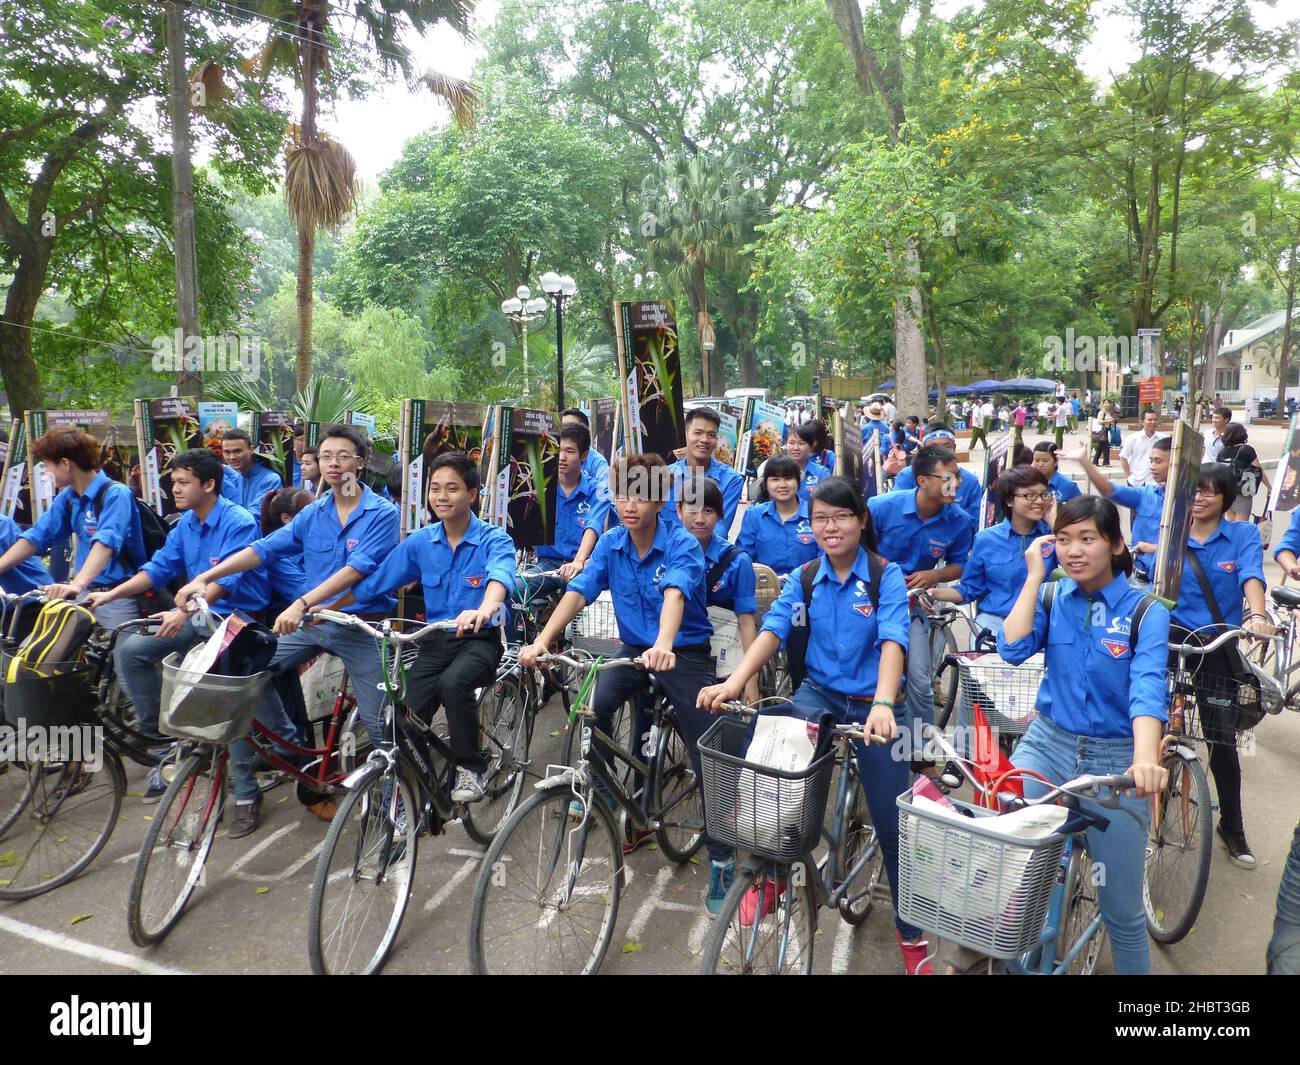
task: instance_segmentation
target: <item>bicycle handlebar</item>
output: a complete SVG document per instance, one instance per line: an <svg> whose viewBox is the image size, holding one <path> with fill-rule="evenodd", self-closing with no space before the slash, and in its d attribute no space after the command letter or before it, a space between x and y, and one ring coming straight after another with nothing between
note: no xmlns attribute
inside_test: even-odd
<svg viewBox="0 0 1300 1065"><path fill-rule="evenodd" d="M429 623L411 633L401 633L393 631L390 622L386 620L381 627L374 626L354 615L327 609L322 609L304 617L304 622L312 618L325 620L364 632L377 640L387 638L396 644L412 644L420 641L435 631L456 631L457 624L453 619Z"/></svg>
<svg viewBox="0 0 1300 1065"><path fill-rule="evenodd" d="M599 672L603 672L609 669L629 666L642 669L647 668L640 656L633 658L615 658L596 663L591 661L578 660L566 655L558 653L548 653L539 657L539 665L544 665L554 661L578 670L585 671L595 668Z"/></svg>
<svg viewBox="0 0 1300 1065"><path fill-rule="evenodd" d="M1219 648L1232 639L1240 637L1246 637L1254 639L1281 641L1283 637L1279 633L1269 634L1256 633L1243 628L1233 628L1225 631L1214 638L1207 644L1171 644L1171 649L1181 655L1194 655L1203 656Z"/></svg>
<svg viewBox="0 0 1300 1065"><path fill-rule="evenodd" d="M868 735L861 726L850 724L836 724L833 731L839 737L873 743L877 745L883 745L889 742L886 738L875 734ZM758 716L761 712L757 705L752 705L739 701L724 701L721 705L722 711L747 719ZM812 725L817 722L807 722Z"/></svg>

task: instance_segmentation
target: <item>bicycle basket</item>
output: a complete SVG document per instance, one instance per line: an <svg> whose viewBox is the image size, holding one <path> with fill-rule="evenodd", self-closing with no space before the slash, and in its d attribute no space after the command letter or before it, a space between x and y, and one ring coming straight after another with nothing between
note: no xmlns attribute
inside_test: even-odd
<svg viewBox="0 0 1300 1065"><path fill-rule="evenodd" d="M182 654L174 653L163 660L159 728L164 735L219 745L226 745L247 734L253 721L262 691L272 675L268 670L248 676L228 676L191 672L180 668Z"/></svg>
<svg viewBox="0 0 1300 1065"><path fill-rule="evenodd" d="M994 654L990 653L971 658L958 658L959 680L959 721L966 724L973 722L973 707L977 705L993 729L1003 735L1022 736L1036 715L1035 703L1045 671L1042 654L1035 655L1019 666L1013 666Z"/></svg>
<svg viewBox="0 0 1300 1065"><path fill-rule="evenodd" d="M20 720L26 728L50 728L81 725L93 720L92 712L94 697L90 666L80 662L43 662L39 671L33 669L26 663L6 652L0 654L0 666L3 670L3 718L9 724L17 728Z"/></svg>
<svg viewBox="0 0 1300 1065"><path fill-rule="evenodd" d="M834 749L802 770L784 771L744 759L752 736L749 725L733 717L723 717L714 722L698 740L707 834L712 839L776 861L793 862L817 846L826 807L835 760Z"/></svg>
<svg viewBox="0 0 1300 1065"><path fill-rule="evenodd" d="M572 644L595 655L609 656L615 653L622 644L619 632L612 599L608 592L602 592L594 601L588 604L570 625L569 639Z"/></svg>
<svg viewBox="0 0 1300 1065"><path fill-rule="evenodd" d="M1227 745L1253 741L1243 739L1262 719L1265 713L1257 689L1234 678L1200 668L1173 670L1170 675L1171 704L1169 711L1169 730L1192 740Z"/></svg>
<svg viewBox="0 0 1300 1065"><path fill-rule="evenodd" d="M998 814L951 799L956 806L973 814L973 819L958 824L915 804L910 790L899 797L899 849L898 918L990 957L1003 960L1018 957L1033 947L1040 938L1067 837L1055 833L1044 838L1009 837L998 832L991 822Z"/></svg>

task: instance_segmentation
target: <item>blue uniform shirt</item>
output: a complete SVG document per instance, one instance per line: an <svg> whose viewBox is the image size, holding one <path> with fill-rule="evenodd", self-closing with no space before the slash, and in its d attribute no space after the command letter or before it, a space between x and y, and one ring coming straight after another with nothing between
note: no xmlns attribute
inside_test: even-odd
<svg viewBox="0 0 1300 1065"><path fill-rule="evenodd" d="M53 582L49 573L39 559L32 557L0 575L0 589L10 594L20 595ZM12 518L0 514L0 554L9 549L20 537L21 530Z"/></svg>
<svg viewBox="0 0 1300 1065"><path fill-rule="evenodd" d="M916 489L908 491L895 491L872 497L867 501L880 555L899 564L905 577L919 570L936 568L945 564L965 565L971 547L973 531L968 515L956 504L943 506L931 519L922 521L916 509Z"/></svg>
<svg viewBox="0 0 1300 1065"><path fill-rule="evenodd" d="M243 507L254 515L259 514L263 498L268 491L277 490L283 486L280 476L271 469L255 460L247 476L241 474L228 465L224 469L221 496Z"/></svg>
<svg viewBox="0 0 1300 1065"><path fill-rule="evenodd" d="M587 475L597 487L604 486L608 487L609 463L593 446L582 464L583 473Z"/></svg>
<svg viewBox="0 0 1300 1065"><path fill-rule="evenodd" d="M1290 551L1300 559L1300 519L1300 509L1292 511L1288 529L1276 547L1273 556L1275 560L1282 551Z"/></svg>
<svg viewBox="0 0 1300 1065"><path fill-rule="evenodd" d="M1048 487L1059 505L1081 495L1081 491L1077 483L1058 471L1051 477Z"/></svg>
<svg viewBox="0 0 1300 1065"><path fill-rule="evenodd" d="M598 537L603 533L610 516L611 508L607 492L603 492L585 473L581 473L578 484L567 496L562 485L557 485L556 500L557 507L554 544L541 546L536 549L537 557L564 562L572 561L580 548L583 536L588 529L594 529Z"/></svg>
<svg viewBox="0 0 1300 1065"><path fill-rule="evenodd" d="M668 526L659 520L650 551L642 558L623 524L603 534L584 570L568 584L568 590L580 593L589 604L603 591L610 590L621 640L627 645L648 647L654 644L658 635L665 588L677 588L686 597L682 620L673 647L708 644L713 631L707 615L704 554L695 538L680 526Z"/></svg>
<svg viewBox="0 0 1300 1065"><path fill-rule="evenodd" d="M884 421L870 420L863 425L861 433L861 443L865 447L873 433L879 433L881 440L881 451L887 455L890 445L890 428Z"/></svg>
<svg viewBox="0 0 1300 1065"><path fill-rule="evenodd" d="M134 495L127 486L113 481L100 469L88 485L85 494L79 496L70 485L57 494L51 506L35 525L20 535L42 553L76 533L75 571L80 571L94 543L104 544L114 552L113 558L91 585L92 590L109 588L130 577L146 559L146 554L140 520Z"/></svg>
<svg viewBox="0 0 1300 1065"><path fill-rule="evenodd" d="M1009 520L1005 520L976 534L961 577L956 587L966 601L977 603L980 611L1004 618L1010 613L1027 579L1028 568L1023 555L1035 538L1048 534L1052 531L1045 521L1037 521L1033 530L1027 536L1016 533ZM1050 548L1045 558L1046 571L1050 574L1056 567L1055 552Z"/></svg>
<svg viewBox="0 0 1300 1065"><path fill-rule="evenodd" d="M1159 544L1160 521L1164 505L1166 489L1164 485L1134 487L1117 482L1113 490L1112 499L1115 503L1132 509L1131 536L1130 547L1142 542ZM1134 553L1135 565L1144 574L1150 570L1154 556Z"/></svg>
<svg viewBox="0 0 1300 1065"><path fill-rule="evenodd" d="M724 511L719 526L725 534L729 532L733 523L744 487L744 478L733 469L712 458L704 475L718 484L723 498ZM666 523L680 525L677 509L677 502L680 497L680 486L689 471L686 460L682 458L668 467L670 473L669 494L659 518Z"/></svg>
<svg viewBox="0 0 1300 1065"><path fill-rule="evenodd" d="M979 528L983 490L979 480L974 474L962 467L958 466L959 481L956 498L956 505L967 514L973 524L973 529ZM912 467L908 466L899 472L895 479L894 491L902 491L916 488L916 477Z"/></svg>
<svg viewBox="0 0 1300 1065"><path fill-rule="evenodd" d="M280 556L268 562L265 567L270 587L270 601L273 607L283 608L310 589L304 587L305 573L301 554L292 556Z"/></svg>
<svg viewBox="0 0 1300 1065"><path fill-rule="evenodd" d="M1240 626L1243 618L1243 600L1245 583L1252 578L1266 584L1262 566L1263 550L1259 528L1250 521L1233 522L1221 519L1215 532L1202 544L1189 535L1186 548L1196 554L1225 623L1231 626ZM1176 607L1172 616L1173 622L1192 631L1215 623L1190 560L1184 560Z"/></svg>
<svg viewBox="0 0 1300 1065"><path fill-rule="evenodd" d="M815 460L827 469L830 474L834 475L835 465L835 452L831 449L827 448L815 456Z"/></svg>
<svg viewBox="0 0 1300 1065"><path fill-rule="evenodd" d="M513 542L504 530L471 514L464 537L453 551L448 542L442 521L424 528L406 537L373 572L354 588L357 599L371 599L420 579L423 586L425 615L429 621L452 620L463 611L481 608L489 581L499 582L509 593L514 589L516 569ZM509 625L509 613L503 603L502 616Z"/></svg>
<svg viewBox="0 0 1300 1065"><path fill-rule="evenodd" d="M810 459L804 469L798 492L801 500L806 502L810 501L812 490L823 480L831 476L830 471L820 464Z"/></svg>
<svg viewBox="0 0 1300 1065"><path fill-rule="evenodd" d="M999 632L998 654L1016 666L1045 647L1046 674L1036 701L1036 710L1069 733L1100 738L1131 738L1133 718L1144 715L1167 721L1167 667L1170 612L1160 603L1152 603L1142 621L1139 646L1135 650L1129 645L1133 610L1143 593L1120 574L1090 598L1069 578L1057 581L1049 630L1040 592L1031 634L1011 643Z"/></svg>
<svg viewBox="0 0 1300 1065"><path fill-rule="evenodd" d="M860 547L850 575L842 584L824 555L814 582L809 612L810 629L805 664L809 680L842 696L869 697L875 694L881 646L888 640L898 644L906 653L910 627L907 595L903 573L896 564L887 564L881 577L878 608L873 607L867 590L870 574L867 553ZM761 631L774 633L784 646L804 605L801 575L794 574L765 616Z"/></svg>
<svg viewBox="0 0 1300 1065"><path fill-rule="evenodd" d="M778 575L782 575L816 557L819 552L809 520L809 503L801 497L796 513L784 521L777 511L775 502L771 500L764 503L750 506L745 512L737 543L753 562L771 567Z"/></svg>
<svg viewBox="0 0 1300 1065"><path fill-rule="evenodd" d="M715 605L733 610L736 614L757 613L756 581L751 560L747 553L741 549L733 558L719 578L714 581L706 591L706 605ZM704 553L706 576L732 545L730 541L718 534L716 529L713 537Z"/></svg>
<svg viewBox="0 0 1300 1065"><path fill-rule="evenodd" d="M201 522L193 510L185 511L170 531L164 544L140 570L149 576L156 588L161 588L176 580L191 580L235 553L253 544L258 534L257 522L248 511L219 496L206 519ZM260 567L217 581L226 593L211 609L221 616L237 610L252 613L266 608L271 594L266 570Z"/></svg>
<svg viewBox="0 0 1300 1065"><path fill-rule="evenodd" d="M346 526L340 524L338 512L332 492L299 511L292 522L251 545L266 565L279 557L302 556L304 571L302 589L308 592L347 564L365 575L371 574L397 546L399 509L362 485L362 496L349 517ZM390 614L396 605L395 597L385 592L363 597L354 590L355 601L345 612L361 614Z"/></svg>

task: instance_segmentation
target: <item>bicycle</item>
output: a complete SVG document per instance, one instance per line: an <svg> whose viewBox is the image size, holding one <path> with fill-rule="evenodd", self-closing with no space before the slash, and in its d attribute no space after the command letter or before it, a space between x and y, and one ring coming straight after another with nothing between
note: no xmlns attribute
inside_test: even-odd
<svg viewBox="0 0 1300 1065"><path fill-rule="evenodd" d="M1082 776L1055 787L1034 801L995 792L997 785L949 745L941 731L927 726L924 736L988 804L974 805L947 797L947 801L970 818L950 815L916 804L913 788L899 796L899 855L898 918L981 956L986 970L991 973L999 962L1004 972L1022 975L1087 975L1095 972L1104 948L1105 930L1086 840L1087 827L1106 827L1104 819L1079 807L1078 798L1088 798L1107 808L1119 809L1119 793L1135 786L1130 775ZM1058 830L1036 837L1010 833L998 828L998 814L1046 804L1056 798L1087 823L1064 835ZM945 790L959 783L950 778L943 781Z"/></svg>
<svg viewBox="0 0 1300 1065"><path fill-rule="evenodd" d="M461 819L472 838L487 844L496 830L495 815L485 815L475 807L504 802L508 814L522 793L533 726L516 661L509 654L498 667L494 682L480 694L480 705L493 724L484 731L489 763L484 775L488 796L476 804L451 801L457 765L449 743L405 704L406 661L393 649L413 646L436 631L455 632L455 621L429 622L410 634L393 631L402 619L388 619L378 628L352 615L322 609L315 616L368 633L378 644L386 695L384 741L372 749L368 759L342 782L344 797L323 843L312 884L308 926L308 955L315 974L372 974L380 971L398 934L409 899L420 834L441 835L452 820Z"/></svg>
<svg viewBox="0 0 1300 1065"><path fill-rule="evenodd" d="M812 974L819 907L834 908L849 925L859 926L871 913L883 872L883 856L858 777L850 740L868 741L860 726L835 725L835 748L800 771L786 772L743 760L750 732L745 721L756 713L756 708L736 702L723 705L735 717L720 717L700 739L708 835L747 851L751 857L738 865L736 875L703 947L700 973L745 975ZM838 767L839 783L830 830L824 824L831 778ZM829 847L819 861L812 852L822 838Z"/></svg>
<svg viewBox="0 0 1300 1065"><path fill-rule="evenodd" d="M651 724L642 759L590 724L583 725L577 766L550 766L531 797L521 804L499 831L484 859L473 896L469 937L471 966L476 974L522 971L584 975L598 971L614 932L623 881L623 834L615 828L615 812L619 810L636 830L654 830L660 850L675 864L687 863L702 844L704 827L697 782L671 706L661 697L654 698L650 713ZM639 658L598 661L590 666L570 714L589 722L595 715L590 708L599 674L613 668L644 668ZM552 653L543 660L579 669L581 661ZM623 772L590 755L593 746L624 768ZM597 780L608 790L609 802L595 794ZM630 780L636 775L647 783L636 790Z"/></svg>
<svg viewBox="0 0 1300 1065"><path fill-rule="evenodd" d="M116 681L112 652L121 633L151 623L142 618L110 630L94 629L76 661L42 663L40 671L15 662L12 657L27 608L48 602L38 590L19 595L0 594L0 620L12 610L0 663L6 679L13 663L15 679L4 684L5 717L13 729L14 750L0 764L0 900L19 900L38 896L66 884L86 869L104 848L115 829L126 790L124 758L149 769L158 764L157 742L141 734ZM19 749L18 725L22 724L22 745Z"/></svg>
<svg viewBox="0 0 1300 1065"><path fill-rule="evenodd" d="M187 671L180 654L169 655L162 663L160 731L180 741L168 757L172 776L148 828L133 873L127 901L128 932L133 943L144 948L161 942L176 925L196 887L203 881L205 865L225 810L230 743L244 736L256 754L314 798L334 796L355 765L358 751L364 749L355 699L342 690L336 698L321 746L303 746L280 736L255 719L258 702L272 674L264 671L253 676L233 677ZM205 601L192 599L204 625L215 632L216 623ZM301 766L288 759L306 759Z"/></svg>

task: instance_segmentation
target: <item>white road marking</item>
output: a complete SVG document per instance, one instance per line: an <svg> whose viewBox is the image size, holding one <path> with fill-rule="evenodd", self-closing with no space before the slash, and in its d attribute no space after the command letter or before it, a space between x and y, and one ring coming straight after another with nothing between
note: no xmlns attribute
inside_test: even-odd
<svg viewBox="0 0 1300 1065"><path fill-rule="evenodd" d="M268 878L279 881L287 880L318 856L323 849L324 839L305 855L288 867L281 873Z"/></svg>
<svg viewBox="0 0 1300 1065"><path fill-rule="evenodd" d="M460 884L466 879L477 869L480 860L477 855L464 863L455 873L429 900L423 908L425 913L431 913L450 897Z"/></svg>
<svg viewBox="0 0 1300 1065"><path fill-rule="evenodd" d="M627 929L627 938L632 941L638 941L656 908L670 908L662 898L674 871L671 866L663 866L658 870L653 887L637 911Z"/></svg>
<svg viewBox="0 0 1300 1065"><path fill-rule="evenodd" d="M294 822L284 826L263 839L233 863L227 871L226 875L247 881L255 881L260 882L273 878L266 874L247 874L240 871L261 853L298 827L298 823Z"/></svg>
<svg viewBox="0 0 1300 1065"><path fill-rule="evenodd" d="M688 937L688 954L699 956L703 951L703 941L711 925L712 921L707 912L700 915L698 919L692 927Z"/></svg>
<svg viewBox="0 0 1300 1065"><path fill-rule="evenodd" d="M834 975L843 975L849 973L850 954L853 941L854 928L846 921L837 917L836 922L839 926L836 933L832 954L831 970Z"/></svg>
<svg viewBox="0 0 1300 1065"><path fill-rule="evenodd" d="M44 929L0 914L0 930L54 949L60 950L96 961L128 969L141 974L158 975L193 975L186 971L156 964L123 952L81 941L64 934Z"/></svg>

